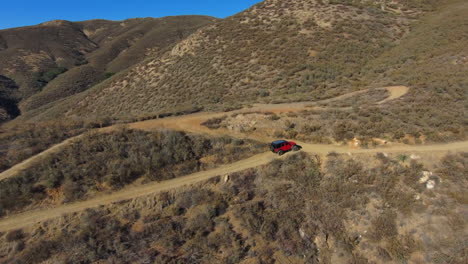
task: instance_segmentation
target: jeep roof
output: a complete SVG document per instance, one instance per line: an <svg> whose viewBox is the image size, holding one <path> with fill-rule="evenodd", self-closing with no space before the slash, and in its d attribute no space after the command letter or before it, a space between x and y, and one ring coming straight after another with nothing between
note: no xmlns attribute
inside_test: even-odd
<svg viewBox="0 0 468 264"><path fill-rule="evenodd" d="M278 140L271 143L273 145L279 145L283 143L289 143L285 140Z"/></svg>

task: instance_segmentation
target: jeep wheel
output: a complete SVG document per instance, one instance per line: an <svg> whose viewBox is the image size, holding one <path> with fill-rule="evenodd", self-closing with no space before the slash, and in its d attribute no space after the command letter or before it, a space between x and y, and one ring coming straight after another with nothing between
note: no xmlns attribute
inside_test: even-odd
<svg viewBox="0 0 468 264"><path fill-rule="evenodd" d="M278 153L279 156L281 156L285 153L284 152L283 150L279 150Z"/></svg>
<svg viewBox="0 0 468 264"><path fill-rule="evenodd" d="M299 151L301 148L299 146L295 145L296 146L293 146L292 150L295 151Z"/></svg>

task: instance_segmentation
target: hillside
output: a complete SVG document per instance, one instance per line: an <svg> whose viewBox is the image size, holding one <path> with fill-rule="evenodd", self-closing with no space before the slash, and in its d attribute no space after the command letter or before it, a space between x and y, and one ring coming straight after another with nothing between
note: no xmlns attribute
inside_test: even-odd
<svg viewBox="0 0 468 264"><path fill-rule="evenodd" d="M468 24L468 4L463 1L445 1L440 4L435 11L422 16L411 24L410 32L398 41L393 43L380 55L358 69L360 74L360 79L378 92L376 88L389 85L403 84L409 87L409 93L400 99L380 105L375 104L376 100L367 94L360 95L347 103L345 109L331 109L315 107L296 115L283 115L265 125L265 116L245 116L242 127L280 137L296 138L300 140L328 143L355 140L369 146L382 139L413 144L462 140L466 138L466 113L468 109L468 79L466 74L468 53L466 28ZM235 127L242 119L224 122L226 127ZM259 125L252 127L248 123L262 123L267 128L262 131ZM337 106L337 102L333 102L331 106ZM347 87L338 87L335 89L344 89Z"/></svg>
<svg viewBox="0 0 468 264"><path fill-rule="evenodd" d="M323 4L316 1L277 1L267 0L241 13L214 24L197 32L160 58L155 58L137 66L128 72L121 74L81 96L66 103L75 105L68 111L68 115L86 115L94 112L103 115L135 115L170 110L177 106L190 105L202 106L209 109L216 105L233 106L260 101L309 100L337 95L351 89L362 88L363 84L360 79L357 69L382 53L390 44L399 39L409 30L410 18L406 14L396 15L390 12L381 12L379 8L365 5L359 6L336 3Z"/></svg>
<svg viewBox="0 0 468 264"><path fill-rule="evenodd" d="M53 107L44 108L30 115L33 121L68 116L112 116L120 118L151 115L183 109L229 109L256 102L306 101L329 98L350 91L398 84L411 86L413 92L406 97L405 106L391 104L383 110L376 110L377 118L390 117L387 121L391 125L390 134L400 129L402 134L417 134L432 129L431 133L450 134L450 138L464 137L460 129L464 124L462 118L466 96L462 95L467 83L464 73L465 36L462 29L466 24L466 4L456 0L442 2L426 1L391 2L385 8L370 1L296 1L290 2L267 0L241 13L200 30L161 56L137 65L130 70L116 76L86 92ZM453 116L450 120L445 118L449 105L444 103L441 108L428 105L430 100L459 102L459 107L452 107ZM442 56L438 61L457 61L441 67L434 67L435 58L428 58L427 49L432 49ZM373 123L367 113L350 113L358 116L365 123ZM385 133L379 132L372 136L384 137ZM432 40L441 39L436 46ZM400 121L402 113L406 121ZM432 136L437 140L443 140L438 136ZM415 108L420 110L411 112Z"/></svg>
<svg viewBox="0 0 468 264"><path fill-rule="evenodd" d="M240 140L227 137L216 137L210 138L171 131L145 132L138 130L121 129L111 133L93 134L86 135L51 157L44 160L33 167L23 170L21 174L10 179L0 179L0 218L20 211L37 209L94 198L100 194L117 191L138 181L147 184L152 181L162 181L209 169L225 163L230 163L262 152L263 145L251 140ZM215 156L221 152L223 156Z"/></svg>
<svg viewBox="0 0 468 264"><path fill-rule="evenodd" d="M325 157L302 153L297 153L262 166L215 178L195 185L104 205L53 219L20 229L10 230L0 236L0 261L7 263L81 262L80 263L296 263L466 263L466 187L467 153L450 154L428 166L413 160L409 162L402 161L396 156L380 153L373 156L354 156L331 154ZM60 193L50 192L51 197L61 199ZM425 154L423 160L430 160L430 154ZM436 171L427 171L437 166Z"/></svg>
<svg viewBox="0 0 468 264"><path fill-rule="evenodd" d="M156 58L137 66L127 73L119 75L73 102L76 106L69 110L69 115L96 112L106 115L122 115L126 113L148 113L191 103L208 107L219 103L226 105L253 102L262 97L272 100L312 99L320 97L332 96L347 89L362 88L359 77L349 78L351 74L360 75L355 71L383 52L387 46L400 38L409 28L410 19L405 15L395 15L391 13L380 12L378 8L345 4L321 4L316 1L299 1L288 3L270 0L261 3L244 12L219 22L196 33L160 58Z"/></svg>
<svg viewBox="0 0 468 264"><path fill-rule="evenodd" d="M133 19L123 21L116 21L94 20L81 22L51 21L35 26L10 29L0 31L0 74L5 76L15 81L18 87L18 92L16 96L20 108L23 113L65 97L81 92L118 72L126 69L150 56L157 56L199 28L214 22L215 18L200 16L182 16L178 17ZM13 118L18 114L12 114Z"/></svg>

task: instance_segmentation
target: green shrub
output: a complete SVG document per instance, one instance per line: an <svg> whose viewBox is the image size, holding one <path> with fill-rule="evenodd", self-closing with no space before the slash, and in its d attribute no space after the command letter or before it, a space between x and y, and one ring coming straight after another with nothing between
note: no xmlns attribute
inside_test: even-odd
<svg viewBox="0 0 468 264"><path fill-rule="evenodd" d="M115 73L113 72L107 72L104 74L104 78L107 79L115 75Z"/></svg>
<svg viewBox="0 0 468 264"><path fill-rule="evenodd" d="M55 68L49 69L48 71L36 73L36 78L35 82L36 86L41 87L45 86L45 85L54 79L61 74L66 72L68 69L64 67L57 67Z"/></svg>
<svg viewBox="0 0 468 264"><path fill-rule="evenodd" d="M16 241L24 238L24 234L22 230L14 230L9 232L8 232L6 236L6 241L9 242Z"/></svg>

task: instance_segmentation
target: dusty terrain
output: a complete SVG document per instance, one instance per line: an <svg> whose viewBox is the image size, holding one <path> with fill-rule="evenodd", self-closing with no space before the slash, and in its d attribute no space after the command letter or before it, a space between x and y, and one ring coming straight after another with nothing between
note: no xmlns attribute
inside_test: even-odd
<svg viewBox="0 0 468 264"><path fill-rule="evenodd" d="M223 134L232 135L233 131L221 130L213 131L200 124L209 119L225 115L227 113L197 113L189 115L144 121L128 124L128 128L147 130L151 130L164 128L189 132L196 133L203 133L217 135ZM367 90L362 90L333 98L317 102L308 102L281 104L259 104L247 109L233 111L232 113L239 113L255 111L276 112L283 112L300 111L311 105L327 102L344 99L364 92ZM52 155L63 147L74 142L84 136L80 135L66 140L24 161L5 171L0 174L0 180L12 177L20 171L25 169L31 164L38 162L46 156ZM390 96L379 104L402 97L410 90L404 86L393 86L384 88L390 92ZM339 151L339 146L318 145L314 145L298 142L307 150L319 153L327 153L331 151ZM263 137L247 135L239 133L234 136L244 138L248 137L263 142L269 142L274 138L268 137ZM119 126L102 128L98 131L104 132L112 130ZM342 148L342 151L346 151L348 148Z"/></svg>
<svg viewBox="0 0 468 264"><path fill-rule="evenodd" d="M272 161L276 156L271 153L267 152L238 162L207 171L201 172L171 180L130 188L108 195L103 196L90 200L40 211L33 211L8 217L0 221L0 231L16 229L69 213L76 212L89 208L142 196L204 181L210 178L264 165ZM272 138L257 136L252 137L247 134L240 133L233 135L232 132L220 129L216 130L211 130L201 125L202 122L225 113L199 113L191 115L152 120L128 124L129 129L158 130L163 128L184 131L192 133L204 133L214 135L227 134L241 138L249 138L268 143ZM317 144L310 144L299 142L305 152L325 155L331 152L355 154L366 153L407 153L414 154L420 152L439 152L468 151L468 141L447 144L410 146L402 144L389 144L382 147L370 149L354 149L344 146ZM0 174L0 180L15 176L20 171L48 156L52 155L65 146L84 136L80 135L69 139L23 162ZM259 105L252 107L257 111L299 111L311 103L310 102L298 104ZM392 96L382 101L395 100L403 96L408 92L408 88L402 86L386 87ZM116 126L100 129L101 132L113 130ZM235 110L235 112L251 111L252 109ZM345 95L340 98L347 97L352 95Z"/></svg>
<svg viewBox="0 0 468 264"><path fill-rule="evenodd" d="M466 36L468 3L463 0L426 1L334 0L266 0L245 11L222 20L203 17L128 20L121 22L96 20L81 22L54 21L33 27L0 31L0 104L0 120L16 119L0 126L0 263L244 263L371 264L380 263L467 263L468 224L468 136L466 127L468 46ZM294 140L304 149L280 157L268 151L268 143L277 139Z"/></svg>

